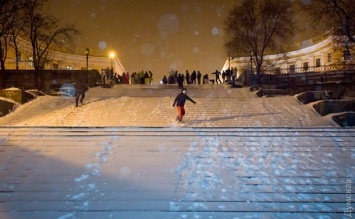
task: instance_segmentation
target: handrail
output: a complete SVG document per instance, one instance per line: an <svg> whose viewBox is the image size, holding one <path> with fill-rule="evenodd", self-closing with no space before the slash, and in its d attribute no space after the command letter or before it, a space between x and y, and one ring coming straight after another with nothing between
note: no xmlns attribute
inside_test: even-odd
<svg viewBox="0 0 355 219"><path fill-rule="evenodd" d="M325 72L338 71L347 71L351 70L355 71L355 64L331 64L333 65L314 66L302 67L286 68L282 68L264 69L262 73L263 74L288 74L301 73L316 72L321 73Z"/></svg>

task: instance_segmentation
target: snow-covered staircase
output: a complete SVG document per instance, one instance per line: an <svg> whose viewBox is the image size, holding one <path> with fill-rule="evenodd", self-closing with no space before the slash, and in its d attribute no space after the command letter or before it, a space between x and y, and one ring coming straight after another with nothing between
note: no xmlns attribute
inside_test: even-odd
<svg viewBox="0 0 355 219"><path fill-rule="evenodd" d="M353 129L333 128L195 128L181 127L159 128L121 127L4 127L0 128L0 218L130 218L145 219L174 218L321 218L346 218L345 213L354 207L355 187L355 133Z"/></svg>

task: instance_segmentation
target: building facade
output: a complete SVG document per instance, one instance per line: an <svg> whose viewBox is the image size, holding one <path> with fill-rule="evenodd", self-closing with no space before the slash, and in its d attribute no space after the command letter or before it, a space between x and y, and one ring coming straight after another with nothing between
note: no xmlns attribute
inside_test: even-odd
<svg viewBox="0 0 355 219"><path fill-rule="evenodd" d="M268 55L264 56L264 63L262 69L264 74L281 74L294 73L315 72L319 72L339 70L346 68L352 68L355 59L351 57L352 49L347 50L345 45L346 39L342 37L325 34L299 43L293 45L293 47L298 49L286 53L280 54ZM252 54L248 57L229 58L225 63L221 71L225 71L229 69L238 68L238 77L245 72L255 69L255 66Z"/></svg>
<svg viewBox="0 0 355 219"><path fill-rule="evenodd" d="M75 54L68 53L52 50L48 50L48 55L47 53L44 69L49 70L85 70L88 66L88 70L95 69L103 73L108 67L109 69L113 68L113 72L121 75L125 70L119 59L117 57L106 55L108 56L102 55L102 52L98 52L90 49L86 51L88 49L83 49L82 54L77 53ZM18 44L19 51L17 55L14 49L10 45L8 51L6 52L6 56L5 65L6 69L12 69L29 70L34 69L33 63L32 48L29 42L24 41L20 40Z"/></svg>

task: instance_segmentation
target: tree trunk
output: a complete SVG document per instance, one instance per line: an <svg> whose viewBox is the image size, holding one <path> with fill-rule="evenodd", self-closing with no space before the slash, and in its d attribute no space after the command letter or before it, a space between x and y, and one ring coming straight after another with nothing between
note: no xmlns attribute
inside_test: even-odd
<svg viewBox="0 0 355 219"><path fill-rule="evenodd" d="M1 80L1 89L5 89L6 87L6 79L7 77L5 67L5 63L2 51L2 46L0 41L0 62L1 72L0 70L1 78L0 76Z"/></svg>
<svg viewBox="0 0 355 219"><path fill-rule="evenodd" d="M0 80L0 87L1 85L0 89L5 89L6 87L5 76L5 72L6 74L5 70L1 69L0 72L1 75Z"/></svg>
<svg viewBox="0 0 355 219"><path fill-rule="evenodd" d="M34 79L35 89L40 90L39 77L39 70L36 68L34 72Z"/></svg>

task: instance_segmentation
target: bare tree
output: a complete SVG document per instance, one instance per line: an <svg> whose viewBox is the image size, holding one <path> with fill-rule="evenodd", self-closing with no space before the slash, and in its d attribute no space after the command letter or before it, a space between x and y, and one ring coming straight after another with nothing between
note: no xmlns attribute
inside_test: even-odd
<svg viewBox="0 0 355 219"><path fill-rule="evenodd" d="M270 53L279 53L284 47L284 42L293 35L292 6L292 2L288 0L243 0L243 2L232 10L226 20L226 30L228 38L226 44L227 53L231 56L247 56L252 52L257 74L261 73L264 60L264 55Z"/></svg>
<svg viewBox="0 0 355 219"><path fill-rule="evenodd" d="M340 30L342 34L346 36L350 42L355 42L355 37L354 39L355 31L355 5L353 0L301 0L304 6L304 8L309 15L315 27L326 27L328 30L332 28L335 32Z"/></svg>
<svg viewBox="0 0 355 219"><path fill-rule="evenodd" d="M0 0L0 64L1 70L0 75L1 73L1 83L0 88L5 88L5 75L6 77L5 64L6 56L8 48L8 43L9 37L11 34L11 29L13 25L16 16L15 16L18 11L21 10L21 5L22 1L4 0Z"/></svg>
<svg viewBox="0 0 355 219"><path fill-rule="evenodd" d="M14 49L16 57L16 70L20 69L19 68L19 53L20 53L18 45L18 36L20 35L23 28L26 22L26 21L23 16L23 10L26 6L26 0L18 0L16 1L16 6L18 10L15 11L12 16L13 16L12 23L9 31L9 35L10 41L8 42L10 46Z"/></svg>
<svg viewBox="0 0 355 219"><path fill-rule="evenodd" d="M340 45L344 46L347 54L350 56L350 51L355 42L355 7L354 0L300 0L305 10L308 14L315 28L323 28L328 30L332 30L336 36L333 39L337 48Z"/></svg>
<svg viewBox="0 0 355 219"><path fill-rule="evenodd" d="M35 70L35 76L36 84L37 88L41 89L43 87L42 82L40 75L40 71L44 68L45 63L48 61L47 57L50 50L48 49L54 49L63 51L68 50L73 47L74 37L80 32L71 25L61 26L59 20L45 11L44 7L48 0L26 0L26 6L24 10L24 17L27 21L25 27L24 25L22 36L31 43L32 47L33 63Z"/></svg>

